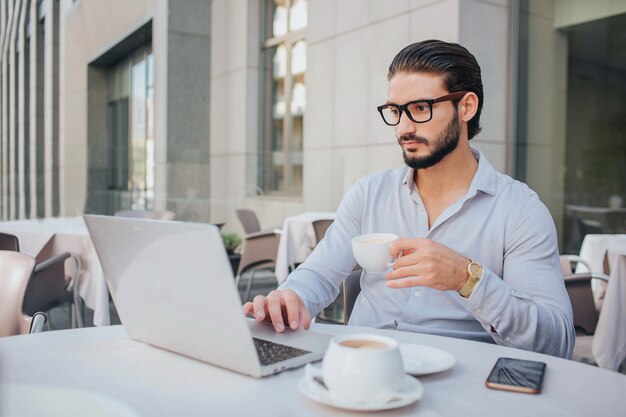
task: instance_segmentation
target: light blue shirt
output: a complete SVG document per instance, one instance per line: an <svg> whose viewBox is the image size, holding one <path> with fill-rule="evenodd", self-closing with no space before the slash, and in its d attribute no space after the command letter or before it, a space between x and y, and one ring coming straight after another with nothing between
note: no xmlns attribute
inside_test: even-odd
<svg viewBox="0 0 626 417"><path fill-rule="evenodd" d="M335 220L313 252L288 278L279 289L292 289L301 297L313 317L336 298L342 282L356 266L350 240L357 235L380 232L393 233L401 237L427 238L445 245L484 266L486 272L467 300L454 291L442 291L424 287L396 289L387 287L384 273L362 272L361 290L348 324L427 333L494 343L569 358L572 354L575 338L570 300L566 291L560 265L555 226L552 217L535 192L524 184L496 171L478 150L471 149L478 160L478 168L466 194L443 212L429 229L427 213L413 179L413 170L407 167L380 172L361 178L346 194L338 207Z"/></svg>

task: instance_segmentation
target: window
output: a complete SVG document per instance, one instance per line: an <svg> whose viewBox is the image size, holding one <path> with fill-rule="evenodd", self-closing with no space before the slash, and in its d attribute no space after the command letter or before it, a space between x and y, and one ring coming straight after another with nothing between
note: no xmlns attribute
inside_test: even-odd
<svg viewBox="0 0 626 417"><path fill-rule="evenodd" d="M108 186L112 205L110 212L126 209L154 209L154 171L155 167L153 125L154 127L153 110L154 84L153 55L150 48L142 48L111 68L109 74L108 128L109 140Z"/></svg>
<svg viewBox="0 0 626 417"><path fill-rule="evenodd" d="M306 53L305 31L307 23L307 0L274 0L266 2L266 9L263 14L264 22L264 42L262 50L262 84L263 116L261 121L259 155L259 186L267 195L301 196L303 167L302 160L304 117L306 101L305 73L307 64Z"/></svg>
<svg viewBox="0 0 626 417"><path fill-rule="evenodd" d="M516 176L534 188L551 211L559 229L561 252L577 254L586 233L625 233L626 227L626 93L626 5L610 10L577 8L576 4L584 2L551 2L541 3L524 1L520 3L519 68L519 81L517 123Z"/></svg>

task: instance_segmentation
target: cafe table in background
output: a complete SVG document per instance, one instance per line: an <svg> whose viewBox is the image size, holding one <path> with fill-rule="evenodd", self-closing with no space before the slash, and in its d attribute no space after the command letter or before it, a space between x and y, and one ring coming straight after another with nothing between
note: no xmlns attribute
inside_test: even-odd
<svg viewBox="0 0 626 417"><path fill-rule="evenodd" d="M275 274L279 284L285 281L289 273L297 264L302 263L311 252L317 243L315 233L313 226L313 222L317 220L332 220L336 217L334 212L307 212L288 217L284 220L278 250L275 269Z"/></svg>
<svg viewBox="0 0 626 417"><path fill-rule="evenodd" d="M590 272L583 262L576 264L576 273L594 272L597 273L605 273L604 266L605 257L608 250L612 250L613 252L626 254L626 234L587 234L583 240L579 255L591 268ZM594 301L598 311L601 309L606 291L606 282L593 279L591 283L594 295Z"/></svg>
<svg viewBox="0 0 626 417"><path fill-rule="evenodd" d="M82 216L69 218L52 218L6 221L0 223L0 232L12 234L18 237L20 245L20 251L34 257L38 263L53 256L66 252L70 252L74 255L79 257L81 265L79 284L79 294L84 301L85 305L94 311L93 324L97 326L110 324L109 299L109 293L100 263Z"/></svg>
<svg viewBox="0 0 626 417"><path fill-rule="evenodd" d="M0 414L15 393L26 395L43 407L49 404L48 412L41 414L50 417L70 415L70 408L78 414L94 416L95 405L108 404L117 416L303 416L356 416L356 412L334 408L309 399L299 391L299 382L305 373L303 368L292 369L273 376L257 379L242 375L129 339L121 325L96 328L75 329L0 338L0 401ZM455 357L455 364L446 371L418 377L425 389L420 400L405 407L383 412L389 416L460 416L471 415L484 417L547 416L621 416L626 408L626 375L569 360L497 345L445 337L406 332L313 323L312 330L333 335L352 332L381 334L392 337L400 342L424 345L445 350ZM485 380L499 356L546 362L547 366L542 392L535 395L492 390L485 386ZM59 414L53 412L54 407L62 408ZM198 324L198 331L202 331L202 320ZM384 415L380 413L362 415Z"/></svg>

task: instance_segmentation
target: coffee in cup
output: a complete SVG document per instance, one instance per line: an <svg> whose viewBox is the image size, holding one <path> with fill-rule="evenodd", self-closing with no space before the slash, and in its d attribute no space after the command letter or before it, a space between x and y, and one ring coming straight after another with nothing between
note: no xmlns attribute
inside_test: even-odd
<svg viewBox="0 0 626 417"><path fill-rule="evenodd" d="M352 247L355 258L359 265L365 270L369 272L381 272L386 270L393 259L390 253L391 243L399 237L397 235L388 233L375 233L373 234L367 234L358 236L352 239Z"/></svg>
<svg viewBox="0 0 626 417"><path fill-rule="evenodd" d="M311 376L322 376L325 384L331 394L341 400L358 403L383 403L387 401L399 392L404 384L405 376L403 363L398 344L393 338L368 334L348 334L335 337L331 341L324 357L322 369L309 365L307 369L307 374L318 373Z"/></svg>

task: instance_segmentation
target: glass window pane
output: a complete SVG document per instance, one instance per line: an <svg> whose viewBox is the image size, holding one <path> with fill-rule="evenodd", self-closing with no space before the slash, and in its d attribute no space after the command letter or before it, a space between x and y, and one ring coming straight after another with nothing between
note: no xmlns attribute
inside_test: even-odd
<svg viewBox="0 0 626 417"><path fill-rule="evenodd" d="M289 148L290 152L289 164L291 182L289 185L291 192L295 194L301 194L302 190L303 156L304 113L306 105L306 89L305 85L304 72L300 72L292 76L292 82L291 103L290 107L291 113L291 131L290 144Z"/></svg>
<svg viewBox="0 0 626 417"><path fill-rule="evenodd" d="M289 30L294 31L305 28L307 25L307 0L292 0L292 4L289 11Z"/></svg>
<svg viewBox="0 0 626 417"><path fill-rule="evenodd" d="M132 78L131 113L132 117L131 140L131 173L132 209L138 209L145 208L145 189L146 185L145 181L146 175L146 136L147 132L146 121L146 61L142 60L133 65L132 70Z"/></svg>
<svg viewBox="0 0 626 417"><path fill-rule="evenodd" d="M626 24L626 13L619 13L599 19L591 13L586 20L583 12L579 13L576 21L569 21L573 6L568 2L556 2L553 12L547 13L532 1L520 9L519 61L516 166L516 176L536 191L550 210L559 231L561 253L578 253L585 233L626 233L626 148L626 46L623 42Z"/></svg>
<svg viewBox="0 0 626 417"><path fill-rule="evenodd" d="M287 9L284 0L274 0L273 25L272 36L277 37L285 35L287 32Z"/></svg>
<svg viewBox="0 0 626 417"><path fill-rule="evenodd" d="M286 54L285 47L281 46L267 49L264 53L264 77L266 88L264 96L264 127L259 151L260 155L259 180L263 191L279 190L282 186L284 179L284 159L283 150L284 146L285 102L285 71L281 71L278 67L286 68Z"/></svg>
<svg viewBox="0 0 626 417"><path fill-rule="evenodd" d="M291 60L291 74L295 74L304 73L306 69L307 62L306 57L306 41L299 41L295 43L292 49Z"/></svg>
<svg viewBox="0 0 626 417"><path fill-rule="evenodd" d="M301 195L302 185L302 159L304 116L306 105L306 91L304 77L307 65L306 51L307 45L304 39L293 39L286 35L292 31L299 31L307 27L307 0L275 0L267 2L270 6L265 17L265 29L272 28L269 37L275 46L263 49L263 112L259 150L259 167L258 172L259 184L263 191L283 195Z"/></svg>

